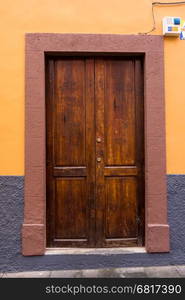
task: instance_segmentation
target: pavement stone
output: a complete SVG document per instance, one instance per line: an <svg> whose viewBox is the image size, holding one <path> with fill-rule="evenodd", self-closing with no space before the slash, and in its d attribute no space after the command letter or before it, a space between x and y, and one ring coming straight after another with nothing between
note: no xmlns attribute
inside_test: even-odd
<svg viewBox="0 0 185 300"><path fill-rule="evenodd" d="M104 269L100 269L96 270L97 272L97 276L95 277L102 278L113 278L126 277L124 276L125 275L121 276L121 273L120 273L118 268L106 268ZM88 270L90 271L86 271L82 272L85 273L87 277L92 275L92 270Z"/></svg>
<svg viewBox="0 0 185 300"><path fill-rule="evenodd" d="M163 267L145 267L145 272L147 276L147 277L154 278L177 278L181 277L175 266L165 266Z"/></svg>
<svg viewBox="0 0 185 300"><path fill-rule="evenodd" d="M144 268L106 268L104 269L95 269L81 270L61 271L52 271L50 277L53 278L101 278L128 278L132 277L139 278L143 278L147 276L144 272Z"/></svg>
<svg viewBox="0 0 185 300"><path fill-rule="evenodd" d="M59 270L57 271L51 271L50 277L53 278L81 278L82 272L81 270Z"/></svg>
<svg viewBox="0 0 185 300"><path fill-rule="evenodd" d="M176 266L176 268L179 273L181 277L185 277L185 265L183 266Z"/></svg>
<svg viewBox="0 0 185 300"><path fill-rule="evenodd" d="M125 271L123 274L126 275L123 277L128 278L143 278L147 277L144 267L133 267L129 268L125 268L124 272ZM123 270L122 272L123 269L120 269L122 274Z"/></svg>
<svg viewBox="0 0 185 300"><path fill-rule="evenodd" d="M94 269L84 270L66 270L46 271L42 271L10 273L0 273L0 277L7 278L48 278L46 277L55 278L174 278L185 277L185 265L180 266L165 266L143 267L117 268Z"/></svg>
<svg viewBox="0 0 185 300"><path fill-rule="evenodd" d="M37 271L35 272L25 272L9 273L5 273L3 274L3 278L43 278L50 277L50 273L52 272L48 271Z"/></svg>

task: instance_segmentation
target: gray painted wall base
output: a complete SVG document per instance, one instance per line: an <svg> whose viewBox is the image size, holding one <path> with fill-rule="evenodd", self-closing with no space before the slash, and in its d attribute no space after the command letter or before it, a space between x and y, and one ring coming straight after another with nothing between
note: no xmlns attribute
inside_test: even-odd
<svg viewBox="0 0 185 300"><path fill-rule="evenodd" d="M83 269L108 268L136 266L149 266L166 265L185 264L185 219L184 215L185 209L185 175L167 175L168 187L168 205L170 229L171 253L153 254L142 253L128 254L111 254L106 256L97 254L87 255L88 254L77 255L73 254L67 255L49 255L33 257L23 257L21 254L21 237L20 232L23 221L23 205L24 183L24 177L18 176L0 176L0 261L0 271L5 272L45 270L76 269Z"/></svg>

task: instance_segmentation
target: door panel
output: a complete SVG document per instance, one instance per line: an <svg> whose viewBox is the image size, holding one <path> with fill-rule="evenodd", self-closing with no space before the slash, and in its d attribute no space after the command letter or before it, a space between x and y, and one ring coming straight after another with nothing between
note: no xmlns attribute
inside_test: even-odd
<svg viewBox="0 0 185 300"><path fill-rule="evenodd" d="M70 239L87 238L87 225L86 223L88 219L87 211L86 194L86 183L84 178L57 178L56 183L56 212L55 225L56 239Z"/></svg>
<svg viewBox="0 0 185 300"><path fill-rule="evenodd" d="M135 161L135 112L134 89L134 61L130 60L114 59L106 59L105 62L105 93L104 97L106 102L104 106L105 128L106 128L105 135L105 163L107 166L114 165L134 165Z"/></svg>
<svg viewBox="0 0 185 300"><path fill-rule="evenodd" d="M94 60L80 57L65 57L49 59L46 64L47 76L46 80L47 140L47 245L50 247L64 247L68 246L83 247L90 246L96 242L94 241L95 235L94 204L95 176L95 154L92 150L94 147L94 88Z"/></svg>
<svg viewBox="0 0 185 300"><path fill-rule="evenodd" d="M136 221L137 213L136 192L137 186L136 188L137 181L136 183L135 177L106 177L105 181L106 195L106 238L135 238L137 235L137 225Z"/></svg>
<svg viewBox="0 0 185 300"><path fill-rule="evenodd" d="M47 246L52 247L64 247L68 246L81 247L96 247L131 246L143 244L144 221L144 181L143 172L144 168L143 111L143 80L142 59L134 57L64 57L49 58L46 62L46 83L47 163Z"/></svg>
<svg viewBox="0 0 185 300"><path fill-rule="evenodd" d="M55 98L54 107L55 111L54 138L54 158L56 166L80 166L85 165L86 160L85 156L86 152L85 146L86 142L85 130L86 126L85 113L85 107L86 103L85 98L85 60L68 58L64 60L55 60Z"/></svg>
<svg viewBox="0 0 185 300"><path fill-rule="evenodd" d="M143 144L143 116L142 69L141 60L136 58L108 57L95 60L95 78L96 136L102 141L96 144L96 206L97 210L96 227L96 239L98 247L121 246L130 246L142 244L143 226L143 213L144 198L143 187L143 169L144 165Z"/></svg>

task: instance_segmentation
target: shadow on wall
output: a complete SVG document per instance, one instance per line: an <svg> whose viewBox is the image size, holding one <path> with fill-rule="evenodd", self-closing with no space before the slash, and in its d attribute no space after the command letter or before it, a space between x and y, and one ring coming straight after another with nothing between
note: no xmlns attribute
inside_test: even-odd
<svg viewBox="0 0 185 300"><path fill-rule="evenodd" d="M24 177L18 176L0 176L0 201L1 205L0 212L0 271L5 272L46 270L75 269L115 268L120 267L148 266L185 264L185 220L184 216L185 206L185 175L167 175L168 184L169 222L170 226L171 252L162 254L150 254L144 253L126 254L98 255L94 254L88 255L83 254L81 255L51 255L32 257L23 257L21 254L21 240L20 231L23 220L23 199Z"/></svg>

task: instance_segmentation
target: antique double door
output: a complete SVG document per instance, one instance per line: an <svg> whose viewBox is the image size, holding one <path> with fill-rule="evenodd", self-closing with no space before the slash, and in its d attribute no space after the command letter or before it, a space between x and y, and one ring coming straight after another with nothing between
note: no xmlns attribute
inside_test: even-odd
<svg viewBox="0 0 185 300"><path fill-rule="evenodd" d="M144 221L144 182L143 173L144 169L143 112L143 78L142 59L138 56L133 57L117 56L88 57L76 56L49 57L46 61L46 120L47 128L46 137L47 183L46 187L47 197L47 247L108 247L135 246L143 244Z"/></svg>

